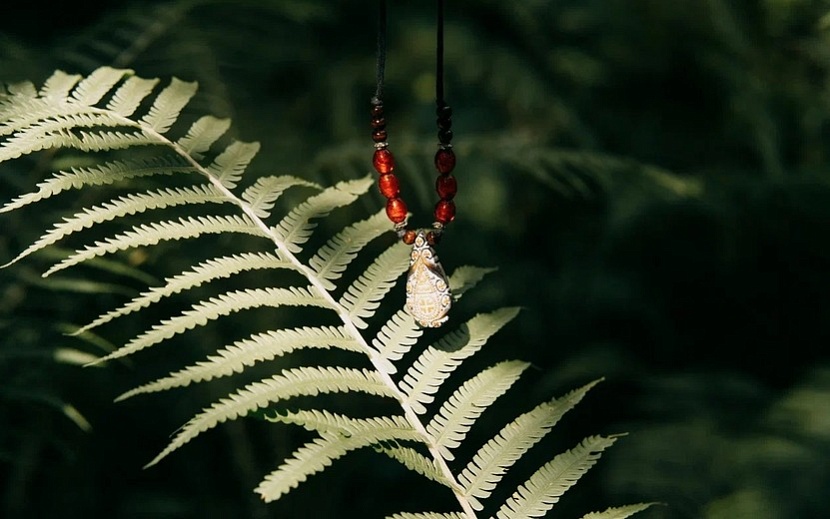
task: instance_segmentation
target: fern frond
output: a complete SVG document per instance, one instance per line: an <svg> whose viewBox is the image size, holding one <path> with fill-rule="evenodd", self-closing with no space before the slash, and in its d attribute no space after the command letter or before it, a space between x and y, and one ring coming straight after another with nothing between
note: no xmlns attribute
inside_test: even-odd
<svg viewBox="0 0 830 519"><path fill-rule="evenodd" d="M97 103L126 75L132 75L133 71L108 67L101 67L94 71L88 76L82 79L73 90L68 101L72 104L77 104L85 106L91 106Z"/></svg>
<svg viewBox="0 0 830 519"><path fill-rule="evenodd" d="M308 431L315 432L322 434L327 433L334 433L342 435L348 435L359 429L359 424L355 423L355 419L344 415L323 410L310 409L291 412L278 412L265 418L273 422L298 425Z"/></svg>
<svg viewBox="0 0 830 519"><path fill-rule="evenodd" d="M302 367L288 370L263 381L253 383L225 398L221 399L186 423L167 447L146 466L152 466L168 455L200 434L228 420L234 419L279 401L298 396L313 396L323 393L346 392L359 392L384 397L395 398L394 392L372 371L338 367Z"/></svg>
<svg viewBox="0 0 830 519"><path fill-rule="evenodd" d="M324 432L319 438L299 449L279 468L267 476L255 490L267 502L276 500L313 474L322 470L338 458L352 451L386 441L397 440L418 440L418 435L403 417L385 417L361 420L365 426L345 435Z"/></svg>
<svg viewBox="0 0 830 519"><path fill-rule="evenodd" d="M231 123L230 119L223 119L211 116L203 116L193 123L186 134L178 140L176 144L181 148L183 152L189 155L198 157L205 152L229 130Z"/></svg>
<svg viewBox="0 0 830 519"><path fill-rule="evenodd" d="M462 266L455 269L449 280L449 286L454 300L459 300L466 292L474 287L488 274L495 272L498 269L492 268L486 268L471 266Z"/></svg>
<svg viewBox="0 0 830 519"><path fill-rule="evenodd" d="M388 374L393 374L397 372L395 363L403 357L416 343L423 333L423 329L419 326L409 313L403 310L399 310L386 322L371 343L377 352L374 360L379 369Z"/></svg>
<svg viewBox="0 0 830 519"><path fill-rule="evenodd" d="M463 514L454 512L448 513L443 513L425 512L423 513L398 513L388 517L385 519L466 519Z"/></svg>
<svg viewBox="0 0 830 519"><path fill-rule="evenodd" d="M365 328L369 325L363 320L371 318L380 304L380 300L385 296L409 265L410 247L399 241L378 256L372 263L349 287L340 299L339 304L348 311L348 318L359 328Z"/></svg>
<svg viewBox="0 0 830 519"><path fill-rule="evenodd" d="M540 405L509 423L493 438L481 447L458 477L458 481L463 487L464 493L473 503L477 510L482 509L479 500L488 498L508 469L532 447L541 440L564 415L581 401L589 390L600 381L594 381L559 398Z"/></svg>
<svg viewBox="0 0 830 519"><path fill-rule="evenodd" d="M248 143L237 141L226 147L224 151L215 158L213 162L207 169L209 174L219 182L223 186L229 190L235 188L243 173L260 148L259 143Z"/></svg>
<svg viewBox="0 0 830 519"><path fill-rule="evenodd" d="M126 117L131 116L139 106L142 100L148 96L159 82L158 78L149 79L145 79L133 76L128 78L115 92L112 98L107 104L107 108L120 115Z"/></svg>
<svg viewBox="0 0 830 519"><path fill-rule="evenodd" d="M225 278L246 271L272 269L296 269L295 265L289 262L281 260L272 254L266 253L244 253L240 254L210 259L197 265L191 270L167 279L165 285L152 288L121 307L100 316L90 323L80 328L76 333L79 334L111 321L116 318L130 314L175 294L180 293L218 279Z"/></svg>
<svg viewBox="0 0 830 519"><path fill-rule="evenodd" d="M292 287L284 289L280 288L251 289L229 292L194 305L190 309L175 317L163 321L129 342L114 352L100 359L99 363L126 356L155 345L176 335L227 315L245 310L263 307L300 306L313 306L325 308L329 306L328 301L314 294L307 288Z"/></svg>
<svg viewBox="0 0 830 519"><path fill-rule="evenodd" d="M435 462L410 447L378 447L376 450L403 464L406 468L445 486L452 488L453 482L447 479Z"/></svg>
<svg viewBox="0 0 830 519"><path fill-rule="evenodd" d="M425 429L435 441L443 458L447 460L454 460L451 450L459 446L477 418L515 383L529 364L525 362L515 361L505 361L483 371L464 383L447 399Z"/></svg>
<svg viewBox="0 0 830 519"><path fill-rule="evenodd" d="M56 225L39 239L18 255L7 265L15 263L27 256L59 241L72 234L101 223L130 215L138 214L146 211L162 209L182 205L193 205L210 203L219 204L230 202L210 185L182 188L171 188L123 196L100 205L88 208Z"/></svg>
<svg viewBox="0 0 830 519"><path fill-rule="evenodd" d="M558 502L561 496L575 484L596 462L603 451L615 443L617 437L592 436L585 439L576 447L559 455L536 471L500 508L495 516L499 519L522 519L542 516Z"/></svg>
<svg viewBox="0 0 830 519"><path fill-rule="evenodd" d="M93 258L132 248L143 247L157 244L163 241L179 240L193 238L207 234L240 233L263 237L267 237L262 230L246 217L233 216L206 216L181 218L177 221L163 221L133 226L131 230L97 242L93 245L76 251L64 260L50 267L43 275L45 277Z"/></svg>
<svg viewBox="0 0 830 519"><path fill-rule="evenodd" d="M493 334L518 315L519 308L504 308L488 314L479 314L470 320L458 330L452 332L444 337L434 346L429 346L411 366L399 384L400 388L406 396L406 402L418 415L426 412L425 404L431 403L440 386L463 361L477 352Z"/></svg>
<svg viewBox="0 0 830 519"><path fill-rule="evenodd" d="M268 218L270 215L270 211L274 206L277 199L289 188L295 186L301 186L312 187L320 189L318 185L305 180L290 176L271 176L258 179L255 184L246 189L242 195L242 199L246 201L257 216L261 218Z"/></svg>
<svg viewBox="0 0 830 519"><path fill-rule="evenodd" d="M69 171L56 173L48 180L37 185L38 190L21 196L6 204L0 209L0 213L7 212L35 203L59 194L67 190L91 186L109 185L131 179L163 174L190 173L195 171L193 167L185 163L180 157L162 155L153 158L141 160L115 161L91 167L73 168Z"/></svg>
<svg viewBox="0 0 830 519"><path fill-rule="evenodd" d="M55 99L60 99L68 97L69 93L82 78L80 74L68 74L62 71L55 71L45 82L39 93L40 97ZM5 114L0 109L0 117L5 118Z"/></svg>
<svg viewBox="0 0 830 519"><path fill-rule="evenodd" d="M309 264L319 277L327 290L335 290L335 285L331 282L340 278L357 253L365 247L368 243L389 230L389 225L385 210L381 210L371 217L348 227L336 235L320 248L316 254L309 260Z"/></svg>
<svg viewBox="0 0 830 519"><path fill-rule="evenodd" d="M367 176L361 179L341 182L306 200L290 212L273 230L277 237L291 253L297 253L301 251L300 245L307 241L316 224L310 220L328 215L333 209L347 205L354 201L360 195L365 193L373 183L371 176Z"/></svg>
<svg viewBox="0 0 830 519"><path fill-rule="evenodd" d="M147 114L140 121L141 124L160 134L166 133L177 119L180 113L185 106L195 94L197 89L197 83L182 81L174 77L168 86L163 89L155 99Z"/></svg>
<svg viewBox="0 0 830 519"><path fill-rule="evenodd" d="M157 392L243 372L244 368L259 362L269 361L300 349L309 348L318 348L322 349L333 348L359 353L365 353L360 345L340 327L305 327L296 329L278 330L255 334L246 339L238 341L218 351L216 355L207 356L207 360L199 362L155 381L130 390L119 396L115 401L120 401L141 394Z"/></svg>
<svg viewBox="0 0 830 519"><path fill-rule="evenodd" d="M619 507L608 508L607 510L600 512L592 512L583 516L582 519L625 519L634 515L651 507L655 503L644 503L642 504L638 504Z"/></svg>

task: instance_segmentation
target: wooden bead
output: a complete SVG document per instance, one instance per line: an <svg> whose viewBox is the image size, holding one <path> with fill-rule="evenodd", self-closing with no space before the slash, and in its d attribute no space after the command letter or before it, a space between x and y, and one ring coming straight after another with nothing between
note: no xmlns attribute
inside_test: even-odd
<svg viewBox="0 0 830 519"><path fill-rule="evenodd" d="M415 231L411 230L407 230L403 235L402 237L402 241L406 244L408 245L412 245L415 241L417 234Z"/></svg>
<svg viewBox="0 0 830 519"><path fill-rule="evenodd" d="M442 200L452 200L457 192L457 180L451 175L439 175L436 180L436 192Z"/></svg>
<svg viewBox="0 0 830 519"><path fill-rule="evenodd" d="M394 174L389 173L381 175L378 180L379 191L388 199L396 198L400 193L399 184L398 180Z"/></svg>
<svg viewBox="0 0 830 519"><path fill-rule="evenodd" d="M435 166L439 173L443 175L450 173L455 168L456 162L456 157L452 149L448 148L444 149L439 149L436 154L434 160Z"/></svg>
<svg viewBox="0 0 830 519"><path fill-rule="evenodd" d="M404 201L400 198L396 197L397 198L391 198L387 201L386 212L389 219L394 223L401 223L406 219L407 213L407 207Z"/></svg>
<svg viewBox="0 0 830 519"><path fill-rule="evenodd" d="M456 208L454 202L451 200L441 200L436 205L434 211L434 216L437 221L445 225L453 221L456 213Z"/></svg>
<svg viewBox="0 0 830 519"><path fill-rule="evenodd" d="M387 139L387 134L386 130L375 130L372 134L373 141L377 143L381 143L386 141Z"/></svg>
<svg viewBox="0 0 830 519"><path fill-rule="evenodd" d="M376 171L382 175L393 172L395 168L395 160L393 154L388 149L384 148L385 149L379 149L374 152L373 159L373 165Z"/></svg>

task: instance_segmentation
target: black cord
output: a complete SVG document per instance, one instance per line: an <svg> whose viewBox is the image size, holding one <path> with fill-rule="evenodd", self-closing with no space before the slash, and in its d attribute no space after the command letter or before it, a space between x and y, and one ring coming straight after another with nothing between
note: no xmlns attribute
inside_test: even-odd
<svg viewBox="0 0 830 519"><path fill-rule="evenodd" d="M387 47L387 0L379 0L378 22L377 41L376 83L376 91L372 101L372 105L377 105L382 104L383 89L384 85Z"/></svg>
<svg viewBox="0 0 830 519"><path fill-rule="evenodd" d="M437 29L436 58L436 102L438 106L446 105L444 97L444 0L437 0Z"/></svg>

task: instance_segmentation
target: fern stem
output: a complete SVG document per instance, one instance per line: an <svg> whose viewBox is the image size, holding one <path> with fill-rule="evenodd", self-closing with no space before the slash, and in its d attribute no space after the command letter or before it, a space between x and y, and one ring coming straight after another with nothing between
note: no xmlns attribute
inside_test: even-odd
<svg viewBox="0 0 830 519"><path fill-rule="evenodd" d="M123 124L139 129L160 144L172 149L210 182L213 187L229 201L237 206L275 245L280 252L283 259L294 265L300 273L306 277L322 299L337 313L346 330L362 348L385 385L389 387L400 403L405 418L420 437L429 450L434 462L448 482L451 482L453 492L467 519L477 519L476 514L471 503L465 496L462 488L446 461L441 455L437 444L419 418L412 406L406 403L406 397L388 373L383 370L372 348L349 316L349 311L336 301L326 288L323 280L319 278L314 271L297 258L271 228L256 212L250 205L238 196L180 146L155 130L123 116ZM113 116L112 112L106 111L109 116ZM104 113L104 109L97 109Z"/></svg>

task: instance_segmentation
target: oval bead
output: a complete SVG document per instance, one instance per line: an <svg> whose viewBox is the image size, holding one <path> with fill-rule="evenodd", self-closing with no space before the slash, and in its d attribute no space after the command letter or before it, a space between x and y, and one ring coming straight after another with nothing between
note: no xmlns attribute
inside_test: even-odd
<svg viewBox="0 0 830 519"><path fill-rule="evenodd" d="M399 184L398 180L394 174L384 174L379 177L378 182L379 190L385 197L389 199L397 197L400 193Z"/></svg>
<svg viewBox="0 0 830 519"><path fill-rule="evenodd" d="M434 211L434 217L439 222L446 225L454 220L456 212L456 208L454 202L450 200L441 200L436 205Z"/></svg>
<svg viewBox="0 0 830 519"><path fill-rule="evenodd" d="M406 219L407 211L407 207L404 201L400 198L391 198L387 201L386 212L389 219L394 223L401 223Z"/></svg>
<svg viewBox="0 0 830 519"><path fill-rule="evenodd" d="M436 178L436 192L442 200L452 200L457 192L457 182L454 176L450 175L442 175Z"/></svg>
<svg viewBox="0 0 830 519"><path fill-rule="evenodd" d="M436 154L434 160L435 166L439 173L443 175L448 174L455 168L456 162L456 157L452 149L439 149Z"/></svg>
<svg viewBox="0 0 830 519"><path fill-rule="evenodd" d="M387 148L375 150L373 157L373 165L377 172L381 174L381 175L391 173L395 168L395 160L393 155Z"/></svg>

